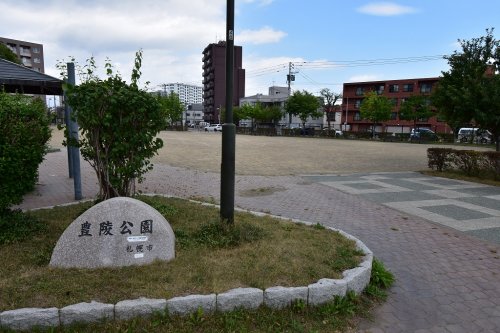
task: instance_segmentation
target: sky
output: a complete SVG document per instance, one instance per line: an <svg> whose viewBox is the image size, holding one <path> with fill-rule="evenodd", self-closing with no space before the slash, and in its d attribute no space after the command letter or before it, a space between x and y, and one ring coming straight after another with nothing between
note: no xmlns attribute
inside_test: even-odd
<svg viewBox="0 0 500 333"><path fill-rule="evenodd" d="M243 46L243 67L246 71L246 95L267 94L269 86L285 86L290 62L295 75L292 90L306 90L316 95L324 88L341 94L343 83L348 82L434 77L449 69L444 56L460 49L459 39L466 40L484 35L487 28L497 28L494 34L498 40L500 28L500 0L422 0L418 1L324 0L235 0L235 45ZM142 48L143 56L141 84L149 90L159 90L161 84L177 82L202 86L202 51L209 44L225 39L226 23L226 0L0 0L0 36L44 44L45 73L59 78L56 63L74 57L81 66L92 55L101 69L105 61L108 57L124 79L129 80L136 52Z"/></svg>

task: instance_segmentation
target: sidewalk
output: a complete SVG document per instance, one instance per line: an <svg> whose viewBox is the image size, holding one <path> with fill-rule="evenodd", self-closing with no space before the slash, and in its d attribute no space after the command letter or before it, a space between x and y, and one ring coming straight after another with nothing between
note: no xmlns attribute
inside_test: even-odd
<svg viewBox="0 0 500 333"><path fill-rule="evenodd" d="M287 176L236 176L236 205L242 208L320 223L341 229L361 239L385 264L395 275L397 280L386 303L375 309L373 321L363 320L359 327L361 332L500 332L500 246L492 242L485 241L443 225L437 224L367 199L360 195L340 191L330 184L323 184L313 177ZM186 198L200 198L218 200L220 191L219 174L178 168L157 164L140 188L143 192L168 194ZM35 192L27 196L21 207L28 209L73 202L73 183L67 176L65 151L49 154L40 168L40 184ZM83 193L86 198L92 198L97 191L95 177L87 163L82 162L82 177Z"/></svg>

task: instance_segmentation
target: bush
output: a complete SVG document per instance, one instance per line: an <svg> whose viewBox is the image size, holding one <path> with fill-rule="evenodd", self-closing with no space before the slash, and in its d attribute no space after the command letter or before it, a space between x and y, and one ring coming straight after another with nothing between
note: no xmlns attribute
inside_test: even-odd
<svg viewBox="0 0 500 333"><path fill-rule="evenodd" d="M470 150L456 150L449 148L429 148L427 152L428 158L428 164L429 168L434 169L441 172L447 169L459 171L468 176L481 176L481 178L492 178L496 180L500 179L500 152L492 151L484 151L482 152Z"/></svg>
<svg viewBox="0 0 500 333"><path fill-rule="evenodd" d="M493 174L493 178L496 180L500 180L500 152L496 151L485 151L487 152L483 152L484 160L482 161L483 163L483 167L489 174Z"/></svg>
<svg viewBox="0 0 500 333"><path fill-rule="evenodd" d="M41 99L20 95L12 95L0 90L0 208L0 215L5 214L11 205L22 203L23 195L33 190L35 184L38 179L38 167L47 151L46 143L50 138L50 130L46 113L45 105Z"/></svg>
<svg viewBox="0 0 500 333"><path fill-rule="evenodd" d="M471 150L454 150L452 157L453 162L458 169L464 173L469 176L475 176L479 174L480 170L480 158L482 157L482 153Z"/></svg>
<svg viewBox="0 0 500 333"><path fill-rule="evenodd" d="M428 160L428 166L432 169L436 168L436 170L441 172L446 169L450 168L451 158L451 153L453 150L449 148L429 148L427 152Z"/></svg>
<svg viewBox="0 0 500 333"><path fill-rule="evenodd" d="M137 83L140 76L140 69L142 58L142 52L137 52L135 62L135 67L132 72L131 84L126 83L118 74L113 74L110 63L105 64L108 76L106 80L102 80L92 75L88 79L78 86L66 86L68 104L72 106L80 128L81 135L78 143L69 142L73 145L78 145L81 149L82 157L91 164L96 173L100 188L99 198L103 200L118 196L132 196L135 192L135 181L141 182L145 173L152 169L151 159L163 145L163 141L155 135L166 127L166 112L157 99L145 90L138 87ZM92 74L95 68L88 66L88 71ZM91 59L90 65L94 64Z"/></svg>

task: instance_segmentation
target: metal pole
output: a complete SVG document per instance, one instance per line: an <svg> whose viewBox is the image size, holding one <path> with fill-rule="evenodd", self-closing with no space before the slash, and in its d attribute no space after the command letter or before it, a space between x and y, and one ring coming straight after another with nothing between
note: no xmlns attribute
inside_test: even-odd
<svg viewBox="0 0 500 333"><path fill-rule="evenodd" d="M81 200L82 198L81 182L80 163L80 155L79 148L75 146L70 146L71 153L72 171L74 183L75 200ZM78 125L76 120L71 119L72 108L68 105L69 123L69 136L72 141L78 142ZM75 85L75 70L74 63L67 63L68 77L68 85Z"/></svg>
<svg viewBox="0 0 500 333"><path fill-rule="evenodd" d="M67 101L65 98L64 105L64 114L66 129L68 132L68 139L70 136L70 108L68 104L67 105ZM72 152L71 147L68 143L67 145L67 154L68 164L69 178L73 178ZM69 68L68 71L69 73Z"/></svg>
<svg viewBox="0 0 500 333"><path fill-rule="evenodd" d="M225 90L226 94L225 105L226 109L224 123L222 126L222 152L221 175L221 201L220 214L222 222L225 222L230 225L234 224L234 203L235 181L235 126L233 122L233 93L234 79L233 75L234 59L234 0L227 0L226 55L226 86Z"/></svg>

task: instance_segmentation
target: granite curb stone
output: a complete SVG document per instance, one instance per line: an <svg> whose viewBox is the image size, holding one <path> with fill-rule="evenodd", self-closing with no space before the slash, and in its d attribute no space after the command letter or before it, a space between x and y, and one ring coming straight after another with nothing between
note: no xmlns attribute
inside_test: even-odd
<svg viewBox="0 0 500 333"><path fill-rule="evenodd" d="M264 300L264 291L260 289L256 288L235 288L223 293L217 295L217 310L223 312L230 311L238 308L251 309L255 309L262 305Z"/></svg>
<svg viewBox="0 0 500 333"><path fill-rule="evenodd" d="M216 294L211 294L207 295L190 295L182 297L175 297L166 301L167 310L170 314L179 315L186 315L195 312L200 308L202 309L204 313L214 313L216 309Z"/></svg>
<svg viewBox="0 0 500 333"><path fill-rule="evenodd" d="M264 304L270 308L277 309L285 308L291 305L293 301L298 300L302 300L307 304L309 289L308 291L308 287L287 287L278 286L274 287L271 287L264 290Z"/></svg>
<svg viewBox="0 0 500 333"><path fill-rule="evenodd" d="M126 320L131 319L135 317L141 317L150 316L157 312L165 312L167 304L167 299L151 299L142 297L134 300L126 300L116 303L115 308L115 318L118 320Z"/></svg>
<svg viewBox="0 0 500 333"><path fill-rule="evenodd" d="M308 287L309 294L308 297L308 304L314 306L323 304L333 300L337 296L345 296L347 289L347 281L339 279L320 279L317 283L311 284Z"/></svg>
<svg viewBox="0 0 500 333"><path fill-rule="evenodd" d="M355 267L357 268L350 269L343 272L343 277L347 284L347 291L354 291L356 294L360 294L370 282L371 272L371 268L365 267Z"/></svg>
<svg viewBox="0 0 500 333"><path fill-rule="evenodd" d="M114 304L108 304L92 301L89 303L84 302L80 303L71 305L61 308L59 312L61 325L67 326L76 323L92 323L99 322L105 320L114 320Z"/></svg>
<svg viewBox="0 0 500 333"><path fill-rule="evenodd" d="M14 330L29 330L36 327L47 328L59 326L60 322L59 317L59 309L55 307L50 308L23 308L14 310L10 310L0 313L0 323L1 327L5 327Z"/></svg>

